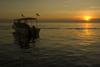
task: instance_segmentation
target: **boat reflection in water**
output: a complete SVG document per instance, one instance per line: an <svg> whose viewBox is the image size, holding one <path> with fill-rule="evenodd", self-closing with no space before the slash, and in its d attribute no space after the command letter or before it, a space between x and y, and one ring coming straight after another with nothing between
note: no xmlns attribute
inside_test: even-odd
<svg viewBox="0 0 100 67"><path fill-rule="evenodd" d="M22 48L27 49L28 49L32 47L35 47L35 43L36 43L35 39L28 39L27 35L26 37L22 34L17 33L19 32L12 32L12 34L14 38L14 44L16 44L20 46L20 48L24 49Z"/></svg>
<svg viewBox="0 0 100 67"><path fill-rule="evenodd" d="M30 63L32 67L34 64L31 62L30 61L33 61L33 62L38 60L38 54L40 53L38 48L38 42L37 42L38 41L37 38L33 39L32 38L30 40L26 37L24 35L18 33L18 32L12 32L12 34L14 38L14 43L15 45L18 45L21 50L21 53L22 55L19 58L21 60L21 63L20 64L21 64L21 67L24 67L25 65L30 65L28 63ZM26 59L29 59L29 60L26 60ZM34 49L33 48L34 48ZM30 60L30 61L29 61Z"/></svg>

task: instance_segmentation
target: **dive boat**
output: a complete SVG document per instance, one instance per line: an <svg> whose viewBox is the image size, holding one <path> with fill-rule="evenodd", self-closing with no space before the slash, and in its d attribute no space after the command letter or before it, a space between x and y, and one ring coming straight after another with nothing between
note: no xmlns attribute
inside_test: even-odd
<svg viewBox="0 0 100 67"><path fill-rule="evenodd" d="M21 38L25 41L26 41L26 43L30 42L31 39L33 39L33 40L37 38L39 38L39 36L40 28L36 28L35 25L32 25L33 22L31 22L31 26L28 25L27 21L29 20L33 21L31 20L35 20L37 23L37 18L33 18L30 17L26 18L14 19L14 22L12 28L16 31L12 33L14 34L13 35L19 39L20 42Z"/></svg>

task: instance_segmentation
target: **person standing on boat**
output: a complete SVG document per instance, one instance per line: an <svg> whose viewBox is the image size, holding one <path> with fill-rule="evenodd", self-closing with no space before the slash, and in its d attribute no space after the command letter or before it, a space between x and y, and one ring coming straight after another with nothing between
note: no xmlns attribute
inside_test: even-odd
<svg viewBox="0 0 100 67"><path fill-rule="evenodd" d="M37 32L35 26L32 26L32 33L33 41L36 37L37 39Z"/></svg>
<svg viewBox="0 0 100 67"><path fill-rule="evenodd" d="M28 29L28 39L27 43L29 43L32 37L32 33L31 28L26 22L23 26Z"/></svg>

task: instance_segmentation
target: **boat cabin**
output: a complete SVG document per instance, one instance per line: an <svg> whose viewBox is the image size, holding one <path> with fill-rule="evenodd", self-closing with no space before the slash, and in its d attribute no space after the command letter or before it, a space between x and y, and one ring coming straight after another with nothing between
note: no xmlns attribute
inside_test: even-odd
<svg viewBox="0 0 100 67"><path fill-rule="evenodd" d="M27 20L36 20L36 18L32 18L28 17L30 18L24 18L18 19L14 19L14 25L18 28L24 28L23 25L25 25L27 22Z"/></svg>

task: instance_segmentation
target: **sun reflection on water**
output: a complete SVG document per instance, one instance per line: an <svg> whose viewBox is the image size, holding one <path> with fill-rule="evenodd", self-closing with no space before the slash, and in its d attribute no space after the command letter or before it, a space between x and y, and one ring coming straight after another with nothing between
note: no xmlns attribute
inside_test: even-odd
<svg viewBox="0 0 100 67"><path fill-rule="evenodd" d="M90 23L86 23L85 26L86 26L85 33L86 31L86 35L91 35L91 31L90 33L88 28L92 27L91 26L91 24Z"/></svg>
<svg viewBox="0 0 100 67"><path fill-rule="evenodd" d="M90 23L86 23L84 24L83 25L84 29L82 30L80 30L82 31L78 33L80 34L79 37L82 41L77 44L84 45L90 45L90 44L95 42L93 38L95 38L92 36L96 33L91 29L89 28L93 28L91 26L93 25Z"/></svg>

